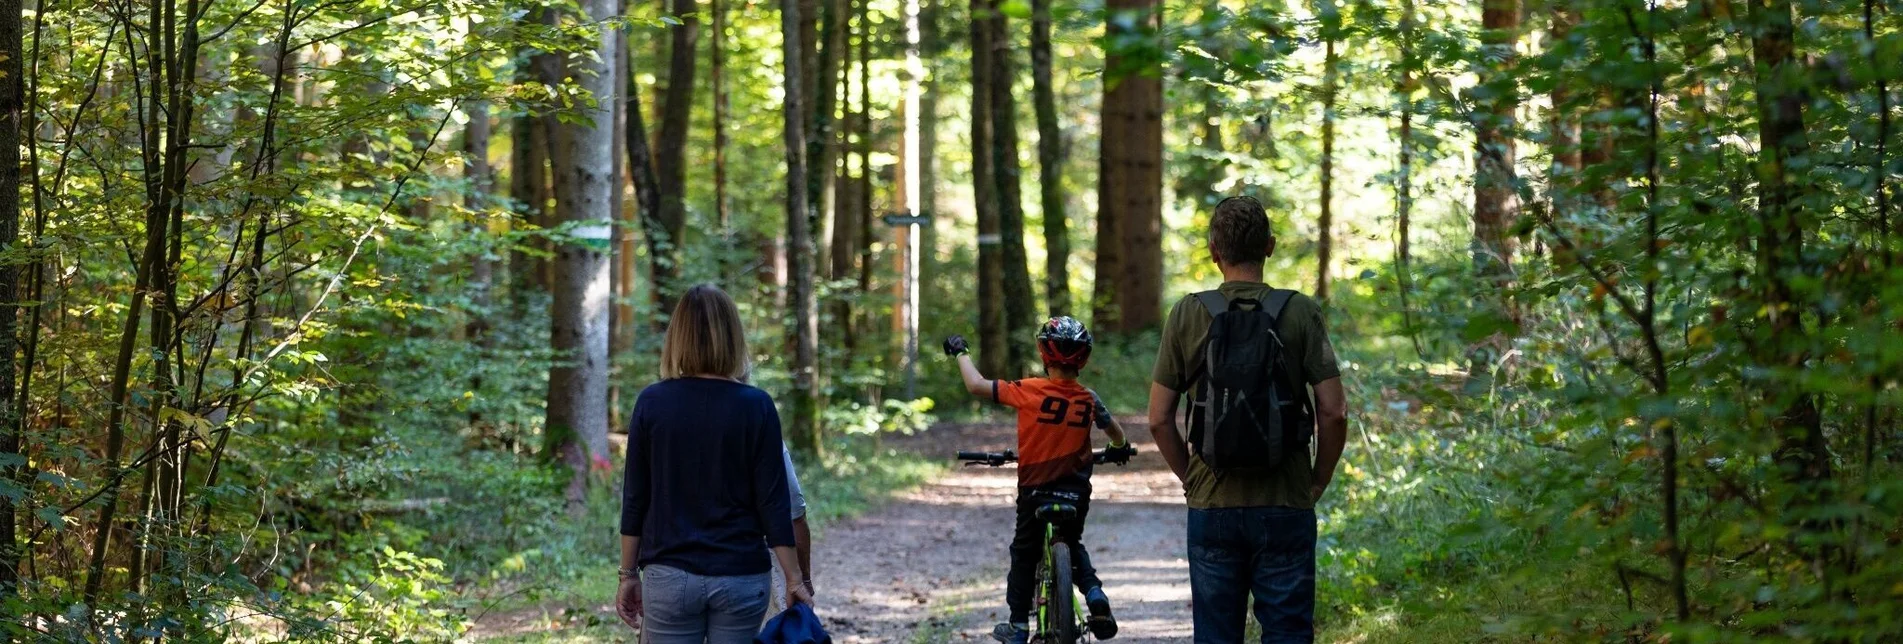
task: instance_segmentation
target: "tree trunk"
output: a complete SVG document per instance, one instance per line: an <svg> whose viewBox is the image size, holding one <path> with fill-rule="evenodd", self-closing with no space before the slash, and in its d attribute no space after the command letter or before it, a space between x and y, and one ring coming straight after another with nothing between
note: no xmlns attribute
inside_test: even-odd
<svg viewBox="0 0 1903 644"><path fill-rule="evenodd" d="M807 202L811 181L806 166L806 154L811 142L804 129L809 121L800 90L802 77L798 39L792 36L800 29L800 0L781 0L784 72L783 137L787 171L785 185L788 270L791 284L792 316L788 335L793 339L791 410L787 433L795 448L806 454L817 454L821 447L820 403L817 388L817 314L814 292L812 260L814 256L809 235L810 208Z"/></svg>
<svg viewBox="0 0 1903 644"><path fill-rule="evenodd" d="M1795 53L1792 8L1788 0L1753 0L1750 7L1757 34L1753 39L1760 145L1758 202L1757 273L1761 299L1770 319L1756 345L1761 348L1757 359L1762 367L1800 370L1810 356L1800 315L1812 307L1799 299L1791 278L1811 272L1805 257L1805 230L1815 228L1819 218L1802 204L1811 189L1801 175L1809 150L1803 110L1807 97L1807 71ZM1821 414L1813 393L1782 383L1769 383L1762 395L1773 408L1782 409L1772 423L1779 437L1778 462L1784 467L1785 481L1801 486L1800 504L1819 504L1824 494L1821 485L1832 477L1829 449L1821 427Z"/></svg>
<svg viewBox="0 0 1903 644"><path fill-rule="evenodd" d="M1031 43L1034 101L1038 133L1039 181L1045 246L1047 251L1045 289L1048 308L1051 316L1071 315L1071 299L1068 265L1070 252L1065 189L1063 183L1064 157L1053 86L1051 39L1052 25L1051 0L1034 0Z"/></svg>
<svg viewBox="0 0 1903 644"><path fill-rule="evenodd" d="M919 181L918 192L915 196L919 214L930 218L921 226L919 242L919 288L922 294L936 293L935 284L938 271L938 247L937 220L939 216L937 196L938 174L936 159L936 146L939 123L938 108L940 97L940 87L936 70L944 45L939 23L942 0L924 0L919 17L919 38L923 71L919 95L918 169Z"/></svg>
<svg viewBox="0 0 1903 644"><path fill-rule="evenodd" d="M659 216L663 238L650 242L650 247L661 251L650 256L656 303L660 317L671 314L681 268L686 218L684 174L685 148L689 129L696 70L695 58L698 35L697 0L673 0L673 16L677 22L670 27L671 43L668 83L655 160L660 196Z"/></svg>
<svg viewBox="0 0 1903 644"><path fill-rule="evenodd" d="M471 100L463 106L469 120L464 133L465 175L469 185L465 194L465 208L472 213L475 223L471 228L471 234L486 239L489 235L487 216L494 179L488 157L492 130L488 102L484 100ZM494 260L486 250L474 258L469 285L471 302L465 328L466 337L479 349L479 359L489 360L488 350L494 345L489 333L493 302ZM471 391L480 393L484 390L480 372L470 382ZM471 409L469 420L472 425L484 422L479 410Z"/></svg>
<svg viewBox="0 0 1903 644"><path fill-rule="evenodd" d="M574 231L575 240L561 244L556 253L556 276L551 317L551 346L560 360L550 369L545 436L545 453L560 457L574 472L566 493L572 512L584 501L590 467L605 466L608 450L606 437L609 420L607 401L609 267L604 254L611 238L610 202L614 197L614 181L608 176L614 152L612 112L618 31L601 25L616 16L615 0L584 0L580 20L598 28L593 56L573 56L568 62L570 81L601 100L593 106L578 108L577 119L554 127L551 156L557 180L555 195L557 220L581 224Z"/></svg>
<svg viewBox="0 0 1903 644"><path fill-rule="evenodd" d="M858 6L857 16L859 24L858 56L859 82L855 132L857 137L857 150L859 163L854 214L858 221L854 227L857 234L853 251L857 257L857 293L863 298L871 293L871 274L873 266L872 245L875 234L873 214L874 206L870 155L872 151L872 125L870 119L870 47L874 34L870 13L870 1L862 0ZM854 308L861 319L849 319L848 351L857 351L859 332L873 327L870 316L871 303L864 303Z"/></svg>
<svg viewBox="0 0 1903 644"><path fill-rule="evenodd" d="M1007 335L1005 260L1002 248L1000 206L995 166L997 158L993 151L996 141L992 129L995 122L991 115L994 103L989 95L996 85L990 79L996 68L990 60L994 50L990 40L989 15L996 12L996 0L972 0L970 29L971 57L970 67L972 102L971 115L972 177L978 233L979 366L984 373L998 377L1010 370L1011 357Z"/></svg>
<svg viewBox="0 0 1903 644"><path fill-rule="evenodd" d="M1395 269L1404 329L1417 354L1423 360L1427 359L1413 321L1410 301L1411 289L1411 221L1413 201L1412 188L1413 120L1414 104L1412 99L1415 83L1413 74L1415 62L1414 37L1416 26L1414 0L1404 0L1400 25L1400 74L1394 90L1398 100L1397 163L1395 182L1397 224L1395 235Z"/></svg>
<svg viewBox="0 0 1903 644"><path fill-rule="evenodd" d="M859 228L860 184L853 180L851 169L854 141L861 125L854 109L852 79L856 52L853 47L855 22L861 30L865 24L849 15L840 22L844 33L840 50L840 65L843 81L840 85L840 126L836 144L841 151L837 161L834 190L836 207L831 220L828 279L837 282L852 279L855 274L858 244L863 232ZM834 367L850 368L856 347L854 309L850 294L836 289L828 299L828 328L833 329L835 341L846 349L845 356ZM864 5L866 0L842 0L851 15ZM859 100L863 109L864 95Z"/></svg>
<svg viewBox="0 0 1903 644"><path fill-rule="evenodd" d="M1325 307L1329 304L1330 271L1333 249L1333 209L1335 154L1339 64L1338 44L1340 15L1324 15L1322 19L1325 43L1323 94L1323 119L1321 137L1320 185L1317 253L1318 263L1315 299ZM1332 4L1324 13L1332 13Z"/></svg>
<svg viewBox="0 0 1903 644"><path fill-rule="evenodd" d="M635 289L633 243L636 208L631 202L632 196L625 155L612 153L610 214L613 224L608 252L611 301L609 309L610 356L621 355L632 348L635 331L632 295ZM625 111L628 103L618 94L628 88L633 69L628 32L621 30L616 42L614 87L618 93L610 103L613 114L614 128L610 138L617 147L626 139L627 120ZM610 431L622 431L625 426L621 415L623 384L612 365L611 358L609 403ZM618 15L625 16L629 9L629 0L616 0Z"/></svg>
<svg viewBox="0 0 1903 644"><path fill-rule="evenodd" d="M637 221L648 246L650 259L663 253L657 245L666 235L660 214L662 199L639 97L641 88L634 73L624 77L625 84L623 100L627 102L622 111L627 120L622 132L628 170L635 193L636 213L622 213L627 221L619 240L619 253L626 259L619 267L621 273L617 283L621 285L618 322L622 327L621 337L632 340L637 326L634 310L634 285L638 279L634 260L635 244L631 229ZM631 58L622 58L624 64L631 62ZM661 316L672 311L660 311Z"/></svg>
<svg viewBox="0 0 1903 644"><path fill-rule="evenodd" d="M1551 93L1551 105L1548 126L1553 163L1549 180L1550 205L1556 215L1561 213L1563 206L1570 198L1567 194L1567 184L1583 167L1582 151L1580 147L1580 124L1571 104L1574 99L1571 85L1576 79L1568 75L1555 85ZM1550 40L1556 43L1568 40L1573 29L1581 22L1580 9L1572 5L1556 4L1551 9Z"/></svg>
<svg viewBox="0 0 1903 644"><path fill-rule="evenodd" d="M812 97L805 161L806 181L807 229L811 235L821 232L821 218L834 210L834 175L838 149L835 122L838 94L838 62L845 47L844 8L840 5L847 0L821 0L820 47L816 57L818 65L812 85L817 95ZM816 238L808 243L819 243Z"/></svg>
<svg viewBox="0 0 1903 644"><path fill-rule="evenodd" d="M21 162L20 155L24 106L22 8L19 0L0 0L0 32L0 248L16 250L21 216ZM18 271L14 262L0 263L0 456L23 456L24 421L12 404L15 393L15 360L18 289ZM10 601L16 592L18 579L18 564L22 556L17 547L16 510L12 496L0 495L0 605ZM0 481L11 483L17 479L16 472L25 462L0 464Z"/></svg>
<svg viewBox="0 0 1903 644"><path fill-rule="evenodd" d="M1161 221L1163 96L1159 56L1152 51L1132 52L1119 50L1127 47L1160 48L1157 36L1162 6L1157 0L1110 0L1106 42L1117 43L1106 55L1099 193L1098 268L1095 326L1107 333L1131 333L1158 325L1161 314L1162 280ZM1113 254L1104 252L1108 244L1118 244Z"/></svg>
<svg viewBox="0 0 1903 644"><path fill-rule="evenodd" d="M997 196L1004 268L1004 289L1007 337L1014 332L1026 332L1035 327L1036 301L1029 277L1022 202L1021 173L1018 157L1017 113L1013 86L1017 78L1013 59L1012 34L1004 14L1000 10L989 17L992 74L989 79L993 85L990 95L992 103L994 177L998 184ZM1007 342L1010 366L1000 377L1018 377L1036 360L1035 347L1028 342Z"/></svg>
<svg viewBox="0 0 1903 644"><path fill-rule="evenodd" d="M516 230L546 228L549 222L550 182L548 163L549 138L548 125L552 119L526 110L511 119L510 197L516 204ZM528 292L549 290L547 259L534 254L514 250L510 257L513 298L517 307L525 307ZM553 55L537 52L515 70L515 80L519 83L538 81L547 82L560 73L550 68ZM547 21L540 11L529 14L523 21L539 24ZM546 250L546 244L538 241L524 245Z"/></svg>
<svg viewBox="0 0 1903 644"><path fill-rule="evenodd" d="M723 283L731 283L733 277L732 252L736 240L730 217L727 189L727 165L729 96L725 76L725 58L727 9L725 0L711 0L710 84L713 96L712 116L714 207L718 231L721 241L717 272Z"/></svg>
<svg viewBox="0 0 1903 644"><path fill-rule="evenodd" d="M1514 185L1515 141L1511 133L1517 99L1517 82L1512 74L1520 21L1519 0L1485 0L1482 11L1482 42L1486 49L1486 62L1480 66L1480 82L1486 90L1476 97L1475 175L1472 254L1476 275L1496 299L1484 304L1506 320L1516 319L1508 293L1513 281L1513 259L1516 241L1509 229L1520 210ZM1491 366L1498 354L1482 345L1470 355L1470 375L1481 378L1490 374Z"/></svg>

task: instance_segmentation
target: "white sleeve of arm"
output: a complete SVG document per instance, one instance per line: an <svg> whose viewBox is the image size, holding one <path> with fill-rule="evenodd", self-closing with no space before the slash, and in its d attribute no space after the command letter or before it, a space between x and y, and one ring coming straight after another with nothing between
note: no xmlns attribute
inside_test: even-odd
<svg viewBox="0 0 1903 644"><path fill-rule="evenodd" d="M797 476L789 451L783 444L783 456L785 460L785 467L787 474L787 484L790 496L791 517L796 520L805 517L807 512L807 507L802 487Z"/></svg>

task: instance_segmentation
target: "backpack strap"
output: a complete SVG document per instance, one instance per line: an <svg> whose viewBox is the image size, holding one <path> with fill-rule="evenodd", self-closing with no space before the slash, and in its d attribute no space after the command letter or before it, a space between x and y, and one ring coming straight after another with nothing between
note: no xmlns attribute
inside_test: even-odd
<svg viewBox="0 0 1903 644"><path fill-rule="evenodd" d="M1208 312L1212 319L1229 309L1229 301L1217 290L1210 290L1196 293L1195 296Z"/></svg>
<svg viewBox="0 0 1903 644"><path fill-rule="evenodd" d="M1282 313L1289 301L1295 293L1295 291L1286 289L1277 289L1272 291L1267 301L1262 310L1267 312L1279 322Z"/></svg>

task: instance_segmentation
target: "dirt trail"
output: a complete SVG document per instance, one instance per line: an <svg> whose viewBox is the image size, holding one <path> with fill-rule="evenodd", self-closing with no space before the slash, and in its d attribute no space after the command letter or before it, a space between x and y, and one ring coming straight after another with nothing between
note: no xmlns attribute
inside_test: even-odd
<svg viewBox="0 0 1903 644"><path fill-rule="evenodd" d="M919 489L904 493L860 518L828 526L815 545L819 610L836 642L859 643L988 641L991 626L1004 618L1004 581L1012 523L1016 471L1009 468L964 468ZM1121 631L1115 642L1187 642L1190 636L1189 588L1184 550L1185 512L1179 486L1147 440L1142 425L1127 426L1141 453L1127 467L1103 466L1096 471L1091 512L1084 537L1114 605ZM1015 446L1012 428L995 425L943 426L894 446L950 460L957 450L999 450Z"/></svg>
<svg viewBox="0 0 1903 644"><path fill-rule="evenodd" d="M1006 616L1003 599L1016 486L1015 468L962 468L918 489L906 491L859 517L828 525L815 541L817 608L838 644L990 642L989 630ZM1184 540L1186 515L1179 486L1151 445L1144 425L1124 421L1140 452L1128 466L1100 466L1095 473L1093 501L1084 539L1115 608L1121 631L1112 642L1189 642L1191 636L1188 582ZM562 641L631 641L632 632L619 627L607 597L564 596L534 607L482 616L471 636L478 640L502 637L562 637ZM950 462L958 450L1001 450L1015 447L1014 429L1001 425L942 425L917 436L892 440L888 445ZM602 626L580 626L589 617Z"/></svg>

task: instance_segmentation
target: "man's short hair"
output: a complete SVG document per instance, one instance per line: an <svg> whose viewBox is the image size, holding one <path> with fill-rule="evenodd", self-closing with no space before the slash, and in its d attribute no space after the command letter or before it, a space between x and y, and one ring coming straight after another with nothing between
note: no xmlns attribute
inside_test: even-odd
<svg viewBox="0 0 1903 644"><path fill-rule="evenodd" d="M1209 229L1209 243L1211 249L1225 265L1245 265L1262 263L1266 258L1266 250L1273 236L1265 209L1257 199L1246 196L1233 196L1225 199L1217 205L1211 218Z"/></svg>

